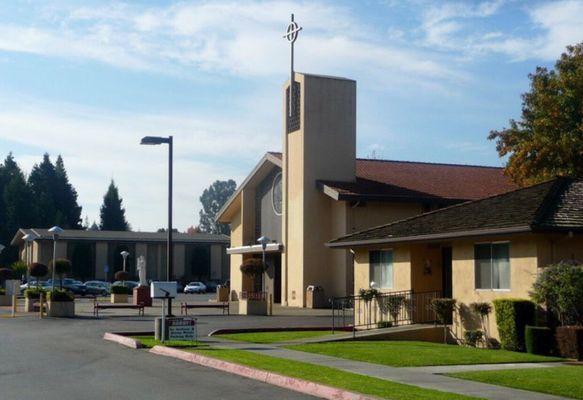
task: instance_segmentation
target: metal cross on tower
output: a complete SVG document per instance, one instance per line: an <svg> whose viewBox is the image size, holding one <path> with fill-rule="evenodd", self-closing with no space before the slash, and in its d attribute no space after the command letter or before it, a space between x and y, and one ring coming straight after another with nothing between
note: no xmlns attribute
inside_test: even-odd
<svg viewBox="0 0 583 400"><path fill-rule="evenodd" d="M294 20L294 15L292 12L291 17L291 21L287 28L286 34L282 37L287 39L290 43L291 54L290 59L290 76L289 97L289 101L288 114L291 118L293 111L293 98L294 76L294 44L298 37L299 33L303 28L298 25Z"/></svg>

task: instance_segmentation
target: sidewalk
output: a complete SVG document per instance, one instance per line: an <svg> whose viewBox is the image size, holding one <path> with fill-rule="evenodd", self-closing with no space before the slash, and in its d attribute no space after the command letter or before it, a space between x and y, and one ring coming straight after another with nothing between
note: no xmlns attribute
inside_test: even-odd
<svg viewBox="0 0 583 400"><path fill-rule="evenodd" d="M535 368L540 367L537 363L484 365L476 366L420 367L412 368L399 368L344 359L328 356L291 350L272 345L257 344L244 342L236 342L224 340L212 337L200 340L217 347L250 351L264 355L285 359L330 367L344 371L359 374L424 388L437 390L493 400L523 399L528 400L556 400L564 398L556 396L470 381L439 375L439 373L472 370L515 368ZM559 364L545 363L546 367Z"/></svg>

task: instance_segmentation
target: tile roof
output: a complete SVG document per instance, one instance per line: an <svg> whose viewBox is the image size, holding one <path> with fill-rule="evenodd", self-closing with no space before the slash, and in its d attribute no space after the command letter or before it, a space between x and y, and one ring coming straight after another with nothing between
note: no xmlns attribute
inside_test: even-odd
<svg viewBox="0 0 583 400"><path fill-rule="evenodd" d="M164 232L142 232L120 231L103 231L81 230L64 230L60 237L63 240L79 240L102 241L120 241L143 242L165 242L168 235ZM201 242L222 243L229 243L230 239L228 236L202 233L191 235L184 233L175 233L173 235L173 241L177 243L197 243ZM46 229L33 228L19 229L11 243L14 244L21 240L24 235L31 232L37 235L39 240L52 240L52 234Z"/></svg>
<svg viewBox="0 0 583 400"><path fill-rule="evenodd" d="M481 166L385 160L365 159L356 159L356 180L352 182L324 181L318 181L319 185L325 192L327 188L332 191L334 197L340 200L386 200L412 199L465 201L478 199L514 190L518 187L504 174L502 168ZM281 159L281 153L271 152L269 154Z"/></svg>
<svg viewBox="0 0 583 400"><path fill-rule="evenodd" d="M570 178L558 178L537 185L482 199L459 204L341 237L327 243L332 247L384 243L459 237L483 234L541 231L551 231L564 230L583 231L583 181Z"/></svg>

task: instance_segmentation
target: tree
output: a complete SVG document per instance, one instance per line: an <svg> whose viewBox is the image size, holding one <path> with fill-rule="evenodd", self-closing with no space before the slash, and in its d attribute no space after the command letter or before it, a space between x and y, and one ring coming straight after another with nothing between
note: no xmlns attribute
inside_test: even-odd
<svg viewBox="0 0 583 400"><path fill-rule="evenodd" d="M500 156L509 156L505 171L517 184L526 185L561 176L583 176L583 42L574 46L569 46L556 63L554 71L538 66L534 74L530 74L530 91L522 95L522 115L519 121L511 119L509 128L491 131L488 138L496 141L496 147Z"/></svg>
<svg viewBox="0 0 583 400"><path fill-rule="evenodd" d="M235 191L236 189L236 184L234 180L222 181L216 180L207 190L206 188L200 197L200 201L202 205L202 210L200 210L200 220L199 227L202 232L216 234L230 235L230 230L227 224L222 224L214 221L218 212Z"/></svg>
<svg viewBox="0 0 583 400"><path fill-rule="evenodd" d="M48 153L44 153L42 163L34 165L29 177L28 182L34 201L34 208L37 216L36 225L41 228L48 228L52 226L61 224L65 221L62 215L57 215L57 206L55 200L55 189L57 185L57 180L55 168L51 161Z"/></svg>
<svg viewBox="0 0 583 400"><path fill-rule="evenodd" d="M191 226L187 229L186 233L189 235L194 235L202 232L199 226Z"/></svg>
<svg viewBox="0 0 583 400"><path fill-rule="evenodd" d="M100 215L101 219L100 228L101 230L124 231L130 230L130 227L125 217L125 209L122 205L123 199L119 197L118 189L113 180L111 180L109 187L103 199L103 203L100 210Z"/></svg>
<svg viewBox="0 0 583 400"><path fill-rule="evenodd" d="M55 177L56 185L54 189L56 207L58 211L62 216L63 220L61 223L61 227L68 229L82 229L81 218L82 207L77 204L78 195L76 191L70 183L64 165L61 155L58 155L55 167Z"/></svg>

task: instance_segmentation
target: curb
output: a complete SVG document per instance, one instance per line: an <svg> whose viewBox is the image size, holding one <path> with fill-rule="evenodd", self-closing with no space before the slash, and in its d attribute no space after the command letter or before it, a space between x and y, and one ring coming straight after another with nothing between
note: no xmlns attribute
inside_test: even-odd
<svg viewBox="0 0 583 400"><path fill-rule="evenodd" d="M157 345L148 351L154 354L175 358L192 363L255 380L316 397L332 400L377 400L377 398L351 392L341 389L282 375L241 365L172 348Z"/></svg>
<svg viewBox="0 0 583 400"><path fill-rule="evenodd" d="M224 334L245 333L277 332L284 332L288 331L292 332L299 331L331 331L331 328L329 326L325 326L317 327L312 326L308 327L299 327L277 328L231 328L217 329L209 333L208 336L212 336ZM336 328L336 331L341 332L352 332L352 328Z"/></svg>
<svg viewBox="0 0 583 400"><path fill-rule="evenodd" d="M138 349L143 348L142 343L138 340L129 337L113 333L107 332L103 335L103 339L117 343L134 349Z"/></svg>

